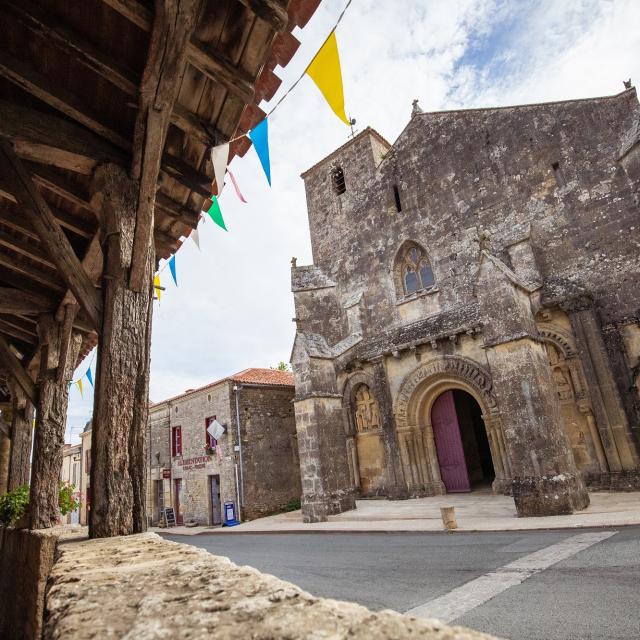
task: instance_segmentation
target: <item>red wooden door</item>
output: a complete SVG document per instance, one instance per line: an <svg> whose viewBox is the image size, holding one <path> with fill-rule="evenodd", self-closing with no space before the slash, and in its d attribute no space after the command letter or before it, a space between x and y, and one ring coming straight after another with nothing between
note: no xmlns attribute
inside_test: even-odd
<svg viewBox="0 0 640 640"><path fill-rule="evenodd" d="M448 492L465 492L471 490L466 464L460 431L455 406L453 391L447 391L440 395L434 403L431 414L433 432L442 480Z"/></svg>
<svg viewBox="0 0 640 640"><path fill-rule="evenodd" d="M175 496L174 503L176 522L177 525L183 525L183 518L180 512L180 495L181 491L182 479L176 478L178 479L174 479Z"/></svg>

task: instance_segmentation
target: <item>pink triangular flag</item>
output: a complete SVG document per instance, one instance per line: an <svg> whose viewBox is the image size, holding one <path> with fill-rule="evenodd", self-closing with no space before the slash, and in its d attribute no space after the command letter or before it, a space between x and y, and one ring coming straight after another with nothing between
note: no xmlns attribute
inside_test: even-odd
<svg viewBox="0 0 640 640"><path fill-rule="evenodd" d="M229 143L225 143L211 148L211 160L213 165L216 182L217 191L216 195L220 195L224 184L224 178L227 166L229 153Z"/></svg>
<svg viewBox="0 0 640 640"><path fill-rule="evenodd" d="M228 170L228 173L230 177L236 193L240 201L244 203L247 203L246 199L245 199L240 191L239 187L234 175L231 171L232 170Z"/></svg>

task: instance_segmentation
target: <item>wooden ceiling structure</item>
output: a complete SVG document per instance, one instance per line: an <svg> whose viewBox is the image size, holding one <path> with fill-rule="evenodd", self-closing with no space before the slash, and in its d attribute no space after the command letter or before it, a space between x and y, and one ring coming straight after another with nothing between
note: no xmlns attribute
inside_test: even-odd
<svg viewBox="0 0 640 640"><path fill-rule="evenodd" d="M35 402L33 383L42 345L37 318L44 313L54 314L66 333L77 332L82 340L78 361L99 341L103 303L105 232L100 223L102 202L96 196L96 170L105 164L120 166L139 186L130 280L134 292L146 285L142 261L137 259L146 234L154 239L156 260L170 257L197 225L204 200L212 193L214 176L208 150L253 128L265 115L258 104L271 99L281 83L274 69L288 63L300 44L291 31L306 24L321 0L1 0L0 41L0 409L9 407L11 379ZM231 143L230 157L245 154L251 144L246 136ZM76 305L74 314L64 315L68 305Z"/></svg>

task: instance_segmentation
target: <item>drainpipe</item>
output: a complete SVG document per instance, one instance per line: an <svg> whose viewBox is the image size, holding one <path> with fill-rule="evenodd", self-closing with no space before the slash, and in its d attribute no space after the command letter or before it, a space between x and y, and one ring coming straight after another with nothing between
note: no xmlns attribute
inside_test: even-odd
<svg viewBox="0 0 640 640"><path fill-rule="evenodd" d="M239 403L239 393L242 386L240 385L234 385L233 389L235 393L236 414L237 432L240 475L240 503L239 507L244 508L245 501L244 500L244 491L243 468L243 458L242 451L241 432Z"/></svg>

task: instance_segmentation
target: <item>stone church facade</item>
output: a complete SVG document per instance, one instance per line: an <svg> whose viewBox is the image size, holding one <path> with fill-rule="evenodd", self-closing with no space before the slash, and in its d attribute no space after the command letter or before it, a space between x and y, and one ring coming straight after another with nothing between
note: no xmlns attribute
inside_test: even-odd
<svg viewBox="0 0 640 640"><path fill-rule="evenodd" d="M640 368L640 108L634 87L614 96L517 107L422 113L416 103L409 123L392 146L369 127L304 173L313 257L312 266L291 266L297 330L292 356L296 388L295 406L305 521L317 521L355 506L356 496L412 497L471 490L482 486L513 495L519 516L570 513L588 506L588 488L640 489L638 438L640 430L639 374Z"/></svg>

